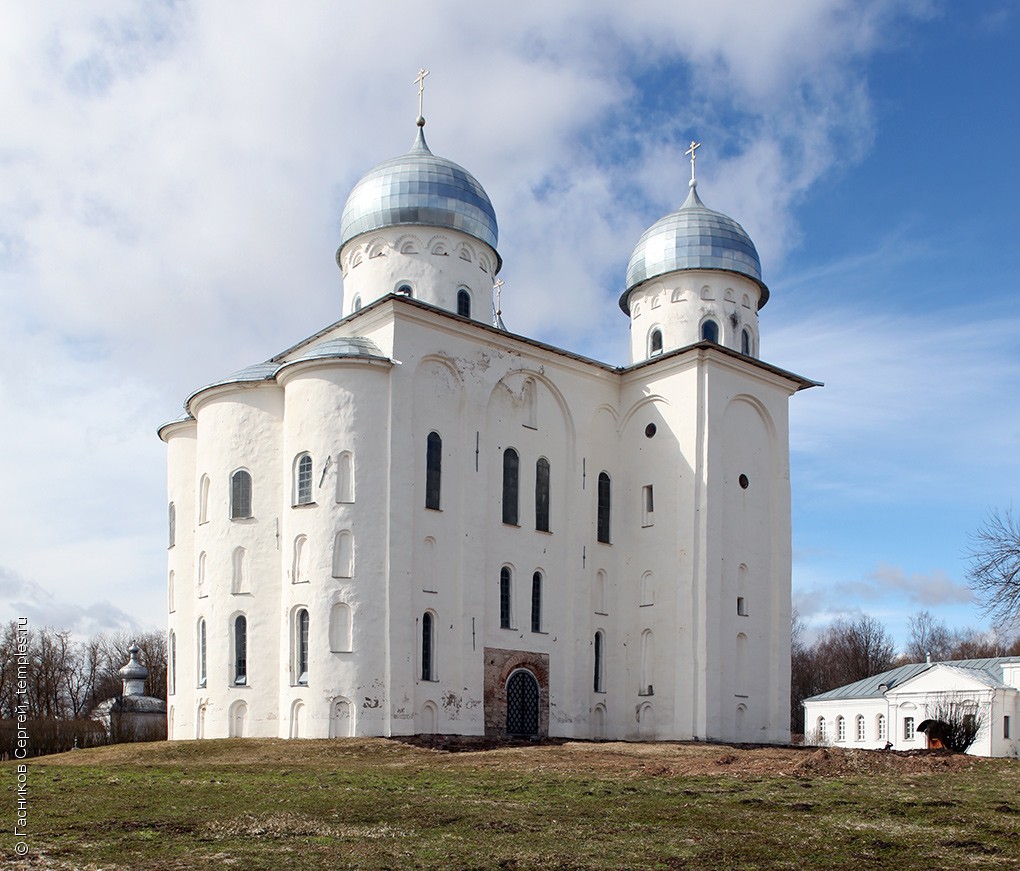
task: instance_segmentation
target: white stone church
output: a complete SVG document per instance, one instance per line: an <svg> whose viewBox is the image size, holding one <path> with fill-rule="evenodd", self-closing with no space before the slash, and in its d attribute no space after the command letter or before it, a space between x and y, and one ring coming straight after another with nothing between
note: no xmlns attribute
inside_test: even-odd
<svg viewBox="0 0 1020 871"><path fill-rule="evenodd" d="M421 734L786 742L789 738L791 566L788 399L814 382L759 360L758 311L769 299L755 247L739 223L702 205L694 181L682 207L654 223L636 242L620 303L631 333L631 362L617 367L507 331L491 303L500 265L495 212L484 189L466 169L429 151L422 117L410 152L379 164L358 182L343 208L337 261L345 283L341 319L274 357L195 391L186 401L186 415L158 430L169 450L169 737L179 739L236 736L329 737Z"/></svg>

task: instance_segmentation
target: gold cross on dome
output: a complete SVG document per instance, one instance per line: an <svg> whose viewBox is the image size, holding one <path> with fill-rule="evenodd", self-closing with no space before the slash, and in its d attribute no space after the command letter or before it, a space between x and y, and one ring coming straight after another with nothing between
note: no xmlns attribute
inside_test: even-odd
<svg viewBox="0 0 1020 871"><path fill-rule="evenodd" d="M685 156L690 154L691 160L691 180L695 181L695 171L696 149L702 145L692 140L689 149L685 152Z"/></svg>
<svg viewBox="0 0 1020 871"><path fill-rule="evenodd" d="M504 280L497 278L493 286L494 289L497 295L497 315L501 315L501 290L504 285Z"/></svg>
<svg viewBox="0 0 1020 871"><path fill-rule="evenodd" d="M421 68L414 82L418 84L419 88L419 117L423 117L423 102L424 80L427 75L429 75L429 71L424 68Z"/></svg>

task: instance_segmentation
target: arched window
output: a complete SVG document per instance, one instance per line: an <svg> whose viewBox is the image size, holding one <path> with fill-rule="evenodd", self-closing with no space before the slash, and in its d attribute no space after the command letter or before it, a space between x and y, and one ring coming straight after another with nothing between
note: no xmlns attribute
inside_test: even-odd
<svg viewBox="0 0 1020 871"><path fill-rule="evenodd" d="M597 509L597 541L610 544L611 481L608 473L604 471L598 475Z"/></svg>
<svg viewBox="0 0 1020 871"><path fill-rule="evenodd" d="M248 592L247 581L247 567L246 552L244 548L240 546L234 549L232 556L232 585L231 589L232 593L237 594Z"/></svg>
<svg viewBox="0 0 1020 871"><path fill-rule="evenodd" d="M836 721L836 742L845 742L846 738L846 727L845 718L842 716L837 716Z"/></svg>
<svg viewBox="0 0 1020 871"><path fill-rule="evenodd" d="M519 511L519 456L514 448L507 448L503 455L502 509L502 523L510 525L518 525Z"/></svg>
<svg viewBox="0 0 1020 871"><path fill-rule="evenodd" d="M471 296L467 289L462 288L457 291L457 314L463 317L471 318Z"/></svg>
<svg viewBox="0 0 1020 871"><path fill-rule="evenodd" d="M749 329L745 327L742 329L741 336L741 352L745 355L750 356L752 352L751 347L751 335Z"/></svg>
<svg viewBox="0 0 1020 871"><path fill-rule="evenodd" d="M651 331L649 342L649 356L654 356L662 353L663 347L663 338L662 331L657 328Z"/></svg>
<svg viewBox="0 0 1020 871"><path fill-rule="evenodd" d="M175 545L176 529L176 511L174 502L170 502L168 506L168 547L173 548Z"/></svg>
<svg viewBox="0 0 1020 871"><path fill-rule="evenodd" d="M361 310L362 306L362 300L360 295L356 295L353 301L352 308L352 312L356 313Z"/></svg>
<svg viewBox="0 0 1020 871"><path fill-rule="evenodd" d="M203 474L200 480L199 491L199 497L198 520L199 524L205 524L208 520L208 508L210 481L208 475Z"/></svg>
<svg viewBox="0 0 1020 871"><path fill-rule="evenodd" d="M642 633L641 644L641 675L639 691L639 695L654 695L654 688L653 674L654 670L654 637L651 629L647 629Z"/></svg>
<svg viewBox="0 0 1020 871"><path fill-rule="evenodd" d="M176 610L175 605L175 572L171 570L168 576L168 610L171 614Z"/></svg>
<svg viewBox="0 0 1020 871"><path fill-rule="evenodd" d="M423 615L422 620L421 676L423 681L431 681L436 680L435 659L435 621L433 613L427 610Z"/></svg>
<svg viewBox="0 0 1020 871"><path fill-rule="evenodd" d="M337 490L336 501L340 503L353 503L355 499L354 494L354 476L353 455L348 450L340 454L337 464Z"/></svg>
<svg viewBox="0 0 1020 871"><path fill-rule="evenodd" d="M499 596L500 618L500 628L509 629L513 628L512 613L512 573L509 567L505 566L500 569L500 592Z"/></svg>
<svg viewBox="0 0 1020 871"><path fill-rule="evenodd" d="M354 557L353 536L350 530L341 530L335 536L333 557L332 576L336 578L353 578Z"/></svg>
<svg viewBox="0 0 1020 871"><path fill-rule="evenodd" d="M654 604L654 582L653 573L649 571L644 573L641 579L640 588L640 600L639 604L642 606L649 606Z"/></svg>
<svg viewBox="0 0 1020 871"><path fill-rule="evenodd" d="M536 464L535 504L536 524L536 530L549 532L550 492L550 465L548 459L540 458Z"/></svg>
<svg viewBox="0 0 1020 871"><path fill-rule="evenodd" d="M230 520L250 518L252 515L252 476L245 470L238 470L232 473L231 480Z"/></svg>
<svg viewBox="0 0 1020 871"><path fill-rule="evenodd" d="M537 571L533 575L532 585L531 608L531 632L542 632L542 585L543 577L541 572Z"/></svg>
<svg viewBox="0 0 1020 871"><path fill-rule="evenodd" d="M866 736L865 723L865 719L863 715L857 715L856 720L855 739L858 741L864 741Z"/></svg>
<svg viewBox="0 0 1020 871"><path fill-rule="evenodd" d="M717 322L708 318L702 323L701 330L701 339L708 342L719 343L719 326Z"/></svg>
<svg viewBox="0 0 1020 871"><path fill-rule="evenodd" d="M413 297L413 287L409 284L405 283L398 286L395 293L404 295L410 298Z"/></svg>
<svg viewBox="0 0 1020 871"><path fill-rule="evenodd" d="M330 648L332 652L352 652L352 610L346 603L341 602L333 605L330 612L329 635Z"/></svg>
<svg viewBox="0 0 1020 871"><path fill-rule="evenodd" d="M199 553L197 576L197 591L199 598L208 595L206 588L206 576L207 556L205 551Z"/></svg>
<svg viewBox="0 0 1020 871"><path fill-rule="evenodd" d="M200 618L198 624L197 630L198 664L198 688L204 688L207 684L207 663L206 630L206 623L204 618Z"/></svg>
<svg viewBox="0 0 1020 871"><path fill-rule="evenodd" d="M240 615L235 618L233 630L234 664L234 684L243 685L247 683L247 623L245 615Z"/></svg>
<svg viewBox="0 0 1020 871"><path fill-rule="evenodd" d="M295 683L299 685L308 685L309 652L309 629L310 621L308 609L301 608L296 613L294 627L294 641Z"/></svg>
<svg viewBox="0 0 1020 871"><path fill-rule="evenodd" d="M228 733L229 737L238 738L245 737L247 716L247 705L243 700L238 700L231 705L229 711Z"/></svg>
<svg viewBox="0 0 1020 871"><path fill-rule="evenodd" d="M887 740L887 729L886 718L884 714L878 714L876 720L876 728L877 738L880 740Z"/></svg>
<svg viewBox="0 0 1020 871"><path fill-rule="evenodd" d="M435 431L429 433L427 440L425 508L440 510L442 446L441 436Z"/></svg>
<svg viewBox="0 0 1020 871"><path fill-rule="evenodd" d="M168 693L173 696L176 691L176 636L174 632L170 631L168 638Z"/></svg>
<svg viewBox="0 0 1020 871"><path fill-rule="evenodd" d="M292 572L292 583L305 583L309 581L307 570L307 565L308 561L307 556L307 536L300 535L295 539Z"/></svg>
<svg viewBox="0 0 1020 871"><path fill-rule="evenodd" d="M607 579L605 570L599 569L596 573L594 594L593 597L593 610L597 613L603 614L606 613L606 583Z"/></svg>
<svg viewBox="0 0 1020 871"><path fill-rule="evenodd" d="M604 692L604 633L600 630L595 633L594 640L594 691L600 693Z"/></svg>
<svg viewBox="0 0 1020 871"><path fill-rule="evenodd" d="M819 743L824 743L827 738L827 727L825 718L821 716L817 718L816 727L817 738Z"/></svg>
<svg viewBox="0 0 1020 871"><path fill-rule="evenodd" d="M294 500L295 505L311 504L312 500L312 460L309 454L305 453L299 455L295 463Z"/></svg>

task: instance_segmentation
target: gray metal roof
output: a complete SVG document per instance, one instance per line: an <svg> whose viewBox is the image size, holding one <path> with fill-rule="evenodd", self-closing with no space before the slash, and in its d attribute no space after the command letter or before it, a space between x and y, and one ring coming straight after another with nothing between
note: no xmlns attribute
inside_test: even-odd
<svg viewBox="0 0 1020 871"><path fill-rule="evenodd" d="M380 163L357 183L347 200L341 216L341 248L356 236L385 227L414 225L451 228L466 233L495 249L498 237L496 216L488 196L477 180L458 164L432 154L425 141L423 128L419 127L416 140L409 153Z"/></svg>
<svg viewBox="0 0 1020 871"><path fill-rule="evenodd" d="M759 308L767 301L769 291L762 281L760 262L755 246L748 235L738 223L727 216L709 209L701 202L693 182L689 195L680 209L660 219L642 234L631 256L626 273L626 289L620 300L620 307L629 314L628 294L632 289L646 280L677 271L700 269L722 270L741 274L755 281L762 291Z"/></svg>
<svg viewBox="0 0 1020 871"><path fill-rule="evenodd" d="M354 357L375 357L386 359L385 355L373 341L364 337L356 336L331 339L312 346L299 355L285 362L290 363L308 360L349 356Z"/></svg>
<svg viewBox="0 0 1020 871"><path fill-rule="evenodd" d="M918 663L908 664L882 673L811 697L804 701L827 701L832 700L882 698L888 690L892 690L920 674L937 665L947 666L960 671L971 672L974 678L984 683L995 686L1002 686L1002 664L1013 662L1020 662L1020 657L997 657L991 658ZM885 691L879 688L885 686Z"/></svg>

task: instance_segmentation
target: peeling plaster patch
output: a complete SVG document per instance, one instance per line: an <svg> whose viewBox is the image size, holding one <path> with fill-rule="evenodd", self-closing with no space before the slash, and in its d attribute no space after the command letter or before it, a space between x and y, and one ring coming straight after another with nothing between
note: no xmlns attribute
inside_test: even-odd
<svg viewBox="0 0 1020 871"><path fill-rule="evenodd" d="M381 702L378 698L370 699L366 697L362 707L365 709L373 709L381 707Z"/></svg>
<svg viewBox="0 0 1020 871"><path fill-rule="evenodd" d="M451 719L458 719L462 704L462 700L460 696L451 691L446 693L442 698L442 704Z"/></svg>

